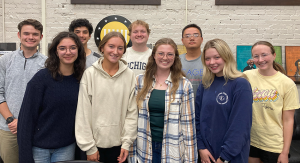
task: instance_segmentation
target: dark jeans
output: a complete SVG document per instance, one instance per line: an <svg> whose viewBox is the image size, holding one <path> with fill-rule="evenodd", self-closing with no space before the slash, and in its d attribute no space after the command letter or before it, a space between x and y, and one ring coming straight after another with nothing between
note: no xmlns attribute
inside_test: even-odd
<svg viewBox="0 0 300 163"><path fill-rule="evenodd" d="M161 156L162 146L162 142L158 142L152 141L152 163L161 163Z"/></svg>
<svg viewBox="0 0 300 163"><path fill-rule="evenodd" d="M76 143L75 152L75 160L87 160L87 156L85 151L83 151L79 148L77 144Z"/></svg>
<svg viewBox="0 0 300 163"><path fill-rule="evenodd" d="M118 163L118 162L117 158L119 157L121 150L121 146L114 146L116 147L108 148L100 148L98 147L99 154L100 156L100 160L98 161L105 163ZM126 163L127 163L127 159L123 162Z"/></svg>

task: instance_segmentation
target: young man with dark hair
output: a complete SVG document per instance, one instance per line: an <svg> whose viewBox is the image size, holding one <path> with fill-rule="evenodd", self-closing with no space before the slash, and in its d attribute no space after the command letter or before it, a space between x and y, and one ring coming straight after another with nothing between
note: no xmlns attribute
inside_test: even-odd
<svg viewBox="0 0 300 163"><path fill-rule="evenodd" d="M37 50L37 46L38 46L42 38L43 26L39 21L32 19L28 19L19 23L18 28L19 29L18 36L21 43L21 47L17 50L7 54L3 55L0 59L0 129L0 154L2 158L5 163L15 163L19 162L19 151L17 141L17 133L18 117L26 87L27 84L35 74L39 70L44 67L44 64L47 57L43 55Z"/></svg>
<svg viewBox="0 0 300 163"><path fill-rule="evenodd" d="M141 20L135 20L129 27L129 34L132 43L132 47L127 48L126 52L124 55L124 60L126 60L128 64L128 67L137 75L144 73L148 59L152 52L152 50L151 49L147 47L147 43L149 36L151 30L149 29L149 25L145 22Z"/></svg>
<svg viewBox="0 0 300 163"><path fill-rule="evenodd" d="M80 39L84 46L86 55L86 68L88 68L89 67L101 57L98 53L94 52L87 47L87 43L91 37L91 35L93 32L93 27L91 23L86 19L74 19L69 26L69 32L74 32Z"/></svg>
<svg viewBox="0 0 300 163"><path fill-rule="evenodd" d="M203 41L202 33L201 29L198 25L194 24L190 24L186 26L185 26L182 31L182 42L186 48L187 52L187 53L180 55L183 70L186 74L186 77L189 79L192 84L194 93L194 97L196 97L196 93L199 85L202 79L203 71L203 66L201 60L201 50L200 48Z"/></svg>

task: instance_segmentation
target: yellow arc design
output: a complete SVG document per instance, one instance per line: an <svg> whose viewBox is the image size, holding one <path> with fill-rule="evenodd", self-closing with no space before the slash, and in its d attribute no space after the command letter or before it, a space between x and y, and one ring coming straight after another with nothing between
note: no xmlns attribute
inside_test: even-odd
<svg viewBox="0 0 300 163"><path fill-rule="evenodd" d="M102 29L100 35L101 40L102 40L104 36L108 33L112 31L116 31L121 33L124 37L126 41L126 44L128 44L130 40L130 37L128 35L129 31L127 27L122 23L121 22L113 21L114 22L110 22L105 25Z"/></svg>

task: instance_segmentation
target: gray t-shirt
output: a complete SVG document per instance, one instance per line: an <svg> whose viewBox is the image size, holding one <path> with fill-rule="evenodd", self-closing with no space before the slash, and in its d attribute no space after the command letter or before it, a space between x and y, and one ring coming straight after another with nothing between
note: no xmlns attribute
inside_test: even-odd
<svg viewBox="0 0 300 163"><path fill-rule="evenodd" d="M194 93L194 97L196 98L196 94L198 87L202 80L203 72L203 66L201 61L201 57L200 55L197 59L191 60L187 60L185 56L187 55L185 54L181 54L180 57L182 65L182 69L185 73L187 78L192 84Z"/></svg>
<svg viewBox="0 0 300 163"><path fill-rule="evenodd" d="M86 68L84 69L86 69L91 66L92 66L92 64L98 60L101 56L101 55L97 53L92 51L91 54L86 57Z"/></svg>

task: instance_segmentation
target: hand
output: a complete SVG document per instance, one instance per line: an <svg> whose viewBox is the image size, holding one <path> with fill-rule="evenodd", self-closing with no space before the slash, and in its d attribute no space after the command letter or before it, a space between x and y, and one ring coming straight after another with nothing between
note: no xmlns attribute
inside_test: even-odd
<svg viewBox="0 0 300 163"><path fill-rule="evenodd" d="M17 134L17 127L18 119L14 119L11 123L8 124L8 127L13 134Z"/></svg>
<svg viewBox="0 0 300 163"><path fill-rule="evenodd" d="M100 156L98 150L97 152L91 155L87 155L87 159L88 161L92 161L99 162Z"/></svg>
<svg viewBox="0 0 300 163"><path fill-rule="evenodd" d="M278 158L278 159L277 163L288 163L288 154L282 153L281 153Z"/></svg>
<svg viewBox="0 0 300 163"><path fill-rule="evenodd" d="M220 158L218 158L216 163L224 163L223 160L222 162Z"/></svg>
<svg viewBox="0 0 300 163"><path fill-rule="evenodd" d="M119 156L117 160L120 162L118 163L120 163L124 162L127 158L128 154L128 150L121 148L120 156Z"/></svg>
<svg viewBox="0 0 300 163"><path fill-rule="evenodd" d="M201 159L201 163L211 163L210 158L214 163L215 161L215 160L213 156L211 154L207 149L200 149L199 151Z"/></svg>

